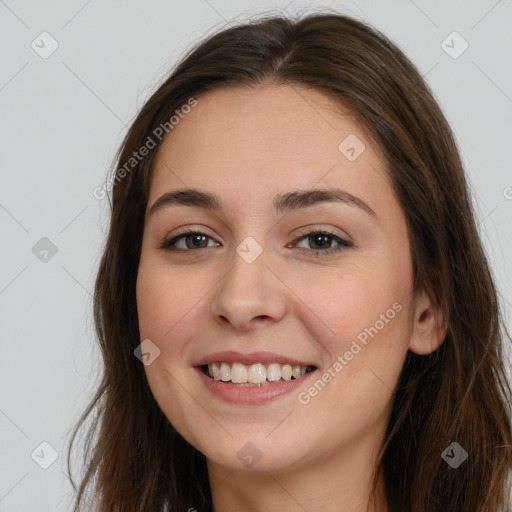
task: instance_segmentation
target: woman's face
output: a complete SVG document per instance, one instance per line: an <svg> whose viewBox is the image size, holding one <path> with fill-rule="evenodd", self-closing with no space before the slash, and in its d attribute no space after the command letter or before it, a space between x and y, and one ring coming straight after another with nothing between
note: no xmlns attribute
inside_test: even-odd
<svg viewBox="0 0 512 512"><path fill-rule="evenodd" d="M208 457L209 463L235 469L281 471L358 456L367 457L383 439L396 383L408 348L423 354L434 349L422 344L428 318L428 297L412 303L413 271L410 246L404 215L394 195L382 159L353 116L319 91L299 87L266 87L254 90L218 89L199 98L197 106L174 127L160 148L152 177L137 285L137 299L141 342L149 354L145 368L151 390L165 415L183 437ZM185 195L161 201L165 194L187 189L200 191L201 195ZM331 191L336 200L327 201L317 190ZM216 209L201 194L218 201ZM203 372L209 362L213 378ZM174 240L166 249L159 246L166 240ZM161 204L149 214L156 201Z"/></svg>

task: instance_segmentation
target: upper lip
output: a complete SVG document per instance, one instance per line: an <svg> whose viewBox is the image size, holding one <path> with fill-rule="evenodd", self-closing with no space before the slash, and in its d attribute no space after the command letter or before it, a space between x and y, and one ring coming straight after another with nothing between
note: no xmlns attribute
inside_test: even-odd
<svg viewBox="0 0 512 512"><path fill-rule="evenodd" d="M246 365L250 365L259 363L264 364L274 363L287 364L294 366L298 365L306 367L311 366L315 366L312 362L302 361L287 356L275 353L262 351L258 352L245 353L241 353L234 351L221 351L210 354L199 359L194 362L192 366L202 366L214 363L222 362L231 363L238 362Z"/></svg>

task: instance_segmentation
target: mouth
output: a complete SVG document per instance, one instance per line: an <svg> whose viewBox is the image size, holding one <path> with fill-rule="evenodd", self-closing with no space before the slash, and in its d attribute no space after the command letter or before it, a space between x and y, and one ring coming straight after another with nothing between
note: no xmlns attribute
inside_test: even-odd
<svg viewBox="0 0 512 512"><path fill-rule="evenodd" d="M222 351L207 355L197 360L192 363L202 383L209 392L226 402L238 405L262 405L295 392L306 385L319 371L319 367L314 365L312 361L300 360L276 353L260 351L261 352L244 353L233 351Z"/></svg>
<svg viewBox="0 0 512 512"><path fill-rule="evenodd" d="M269 386L284 382L298 380L302 379L305 375L316 370L315 366L309 365L305 366L279 363L275 362L267 363L257 363L249 365L238 362L229 362L219 361L208 364L201 365L200 368L204 375L213 380L222 382L229 385L240 387L260 387Z"/></svg>

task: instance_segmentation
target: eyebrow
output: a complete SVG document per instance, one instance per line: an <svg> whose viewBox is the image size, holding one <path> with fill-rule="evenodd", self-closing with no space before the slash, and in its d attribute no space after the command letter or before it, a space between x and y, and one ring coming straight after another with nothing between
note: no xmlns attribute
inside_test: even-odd
<svg viewBox="0 0 512 512"><path fill-rule="evenodd" d="M328 188L324 189L299 190L278 194L274 197L273 204L274 210L278 213L284 213L298 209L310 207L320 203L329 202L340 202L348 205L357 207L376 218L377 216L375 212L369 205L359 198L347 192L337 189ZM218 211L222 209L222 202L218 196L212 193L194 189L184 189L182 190L168 191L158 198L151 207L148 213L148 217L160 210L176 205L180 206L197 207L214 211Z"/></svg>

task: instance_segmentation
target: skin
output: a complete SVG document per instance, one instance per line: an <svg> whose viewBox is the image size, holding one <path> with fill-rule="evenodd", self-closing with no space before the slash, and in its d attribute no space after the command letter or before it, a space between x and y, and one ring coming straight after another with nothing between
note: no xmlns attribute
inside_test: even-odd
<svg viewBox="0 0 512 512"><path fill-rule="evenodd" d="M423 355L436 350L446 335L439 313L426 293L413 293L413 270L410 244L404 215L392 191L386 167L376 146L346 108L317 90L301 87L266 85L253 89L219 88L198 98L198 105L174 127L160 148L151 181L148 208L167 191L194 187L217 194L225 207L215 212L195 207L173 205L146 217L137 287L137 300L141 340L150 339L162 352L145 370L152 391L164 414L185 439L206 455L215 511L365 511L376 455L382 443L392 403L392 394L408 349ZM205 388L191 363L219 350L275 352L316 364L318 376L298 389L303 392L344 354L362 331L371 326L396 302L403 307L335 376L307 405L299 402L296 391L263 405L234 405L221 400ZM377 213L375 218L359 208L344 203L327 202L283 214L272 211L272 201L276 193L325 187L339 188L363 200ZM200 251L190 238L177 242L184 252L168 252L158 244L188 226L207 235ZM317 253L340 246L334 237L317 243L303 233L323 229L355 244L319 258ZM352 162L338 150L339 143L353 133L365 144L365 150ZM253 263L247 263L235 250L248 235L254 238L264 251ZM262 456L252 468L247 468L236 455L250 441ZM386 511L383 499L367 510Z"/></svg>

